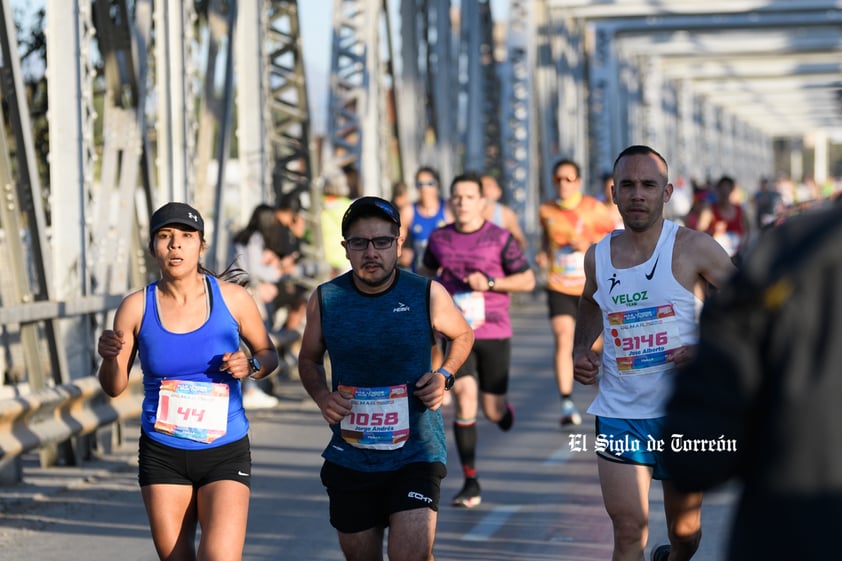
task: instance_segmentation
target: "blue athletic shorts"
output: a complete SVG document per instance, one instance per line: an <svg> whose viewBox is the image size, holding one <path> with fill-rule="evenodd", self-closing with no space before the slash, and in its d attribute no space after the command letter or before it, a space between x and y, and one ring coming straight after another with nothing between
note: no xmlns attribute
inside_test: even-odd
<svg viewBox="0 0 842 561"><path fill-rule="evenodd" d="M662 453L658 448L666 449L669 444L663 436L663 430L664 418L640 419L622 419L596 416L596 430L595 447L598 456L607 460L620 463L643 465L653 468L653 479L661 480L670 478L663 466L662 459Z"/></svg>

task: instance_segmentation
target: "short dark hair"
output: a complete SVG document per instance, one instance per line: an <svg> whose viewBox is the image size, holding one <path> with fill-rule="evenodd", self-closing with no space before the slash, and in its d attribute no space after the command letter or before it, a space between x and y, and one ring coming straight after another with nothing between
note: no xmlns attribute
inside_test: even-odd
<svg viewBox="0 0 842 561"><path fill-rule="evenodd" d="M734 178L728 175L725 175L721 176L717 183L717 186L723 184L723 183L727 183L731 185L731 187L735 187L736 186L736 182Z"/></svg>
<svg viewBox="0 0 842 561"><path fill-rule="evenodd" d="M655 155L665 166L667 181L669 176L669 167L664 157L651 147L644 145L631 145L623 150L616 158L612 170L612 175L616 170L618 163L623 157L635 155Z"/></svg>
<svg viewBox="0 0 842 561"><path fill-rule="evenodd" d="M479 172L466 172L456 176L452 181L450 185L450 194L452 195L455 184L461 182L475 182L478 186L480 195L483 195L482 176Z"/></svg>
<svg viewBox="0 0 842 561"><path fill-rule="evenodd" d="M431 174L438 185L441 186L440 177L438 171L431 167L426 165L418 168L416 172L414 177L417 182L420 173L427 173Z"/></svg>
<svg viewBox="0 0 842 561"><path fill-rule="evenodd" d="M292 191L281 194L276 204L275 209L279 211L290 211L294 213L299 213L302 209L300 195L297 189Z"/></svg>
<svg viewBox="0 0 842 561"><path fill-rule="evenodd" d="M577 178L581 177L581 170L579 165L574 161L570 159L566 158L561 159L556 161L553 166L552 171L553 169L553 174L563 165L569 165L575 168Z"/></svg>

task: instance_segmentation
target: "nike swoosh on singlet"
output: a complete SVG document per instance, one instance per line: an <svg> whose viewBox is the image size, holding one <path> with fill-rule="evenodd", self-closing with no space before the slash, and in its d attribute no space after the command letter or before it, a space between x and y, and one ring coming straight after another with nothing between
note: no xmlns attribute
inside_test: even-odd
<svg viewBox="0 0 842 561"><path fill-rule="evenodd" d="M646 274L645 275L645 276L647 280L651 280L653 278L659 259L659 257L658 257L650 273Z"/></svg>

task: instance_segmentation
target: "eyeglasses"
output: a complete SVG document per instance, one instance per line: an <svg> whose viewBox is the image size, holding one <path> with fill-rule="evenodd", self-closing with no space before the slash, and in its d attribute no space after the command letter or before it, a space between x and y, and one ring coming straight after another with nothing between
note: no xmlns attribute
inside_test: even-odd
<svg viewBox="0 0 842 561"><path fill-rule="evenodd" d="M372 238L353 237L345 240L348 248L355 251L362 251L368 248L370 242L376 250L382 250L389 249L397 238L392 236L383 236Z"/></svg>
<svg viewBox="0 0 842 561"><path fill-rule="evenodd" d="M557 176L553 178L556 183L561 183L562 181L570 183L576 182L579 178L577 177L573 177Z"/></svg>
<svg viewBox="0 0 842 561"><path fill-rule="evenodd" d="M418 181L415 183L416 187L416 188L429 187L437 187L438 183L435 181Z"/></svg>

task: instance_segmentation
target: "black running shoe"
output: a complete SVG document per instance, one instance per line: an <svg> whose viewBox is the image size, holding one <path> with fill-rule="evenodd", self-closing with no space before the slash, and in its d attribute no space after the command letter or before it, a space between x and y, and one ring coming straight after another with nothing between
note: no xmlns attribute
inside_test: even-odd
<svg viewBox="0 0 842 561"><path fill-rule="evenodd" d="M510 430L514 424L515 416L514 408L511 403L507 403L507 412L501 419L497 424L500 429L505 432Z"/></svg>
<svg viewBox="0 0 842 561"><path fill-rule="evenodd" d="M651 561L667 561L670 553L671 549L670 545L665 544L658 546L652 550L651 555Z"/></svg>
<svg viewBox="0 0 842 561"><path fill-rule="evenodd" d="M453 498L452 503L453 506L468 508L472 508L477 506L481 503L480 486L476 478L467 478L461 491Z"/></svg>

